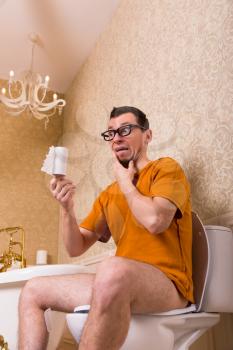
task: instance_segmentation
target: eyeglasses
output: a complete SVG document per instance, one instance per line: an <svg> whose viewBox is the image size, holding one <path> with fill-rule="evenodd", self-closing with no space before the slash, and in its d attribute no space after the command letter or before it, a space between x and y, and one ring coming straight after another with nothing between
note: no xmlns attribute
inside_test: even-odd
<svg viewBox="0 0 233 350"><path fill-rule="evenodd" d="M116 134L118 133L121 137L127 136L131 133L134 128L139 128L143 130L146 130L147 128L141 126L136 124L126 124L128 125L124 125L115 130L114 129L110 129L102 133L101 134L105 141L109 141L113 140Z"/></svg>

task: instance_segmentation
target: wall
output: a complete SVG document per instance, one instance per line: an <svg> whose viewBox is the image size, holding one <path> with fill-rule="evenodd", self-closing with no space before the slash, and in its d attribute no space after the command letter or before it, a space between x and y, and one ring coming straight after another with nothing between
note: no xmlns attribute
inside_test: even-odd
<svg viewBox="0 0 233 350"><path fill-rule="evenodd" d="M191 183L193 207L204 221L216 223L218 217L224 215L233 216L233 98L233 2L228 0L178 0L144 0L122 0L116 13L108 28L100 38L94 50L77 76L67 94L68 105L65 114L63 142L70 150L69 175L77 185L76 208L78 220L82 219L88 212L95 197L113 178L111 171L111 155L106 144L100 139L100 133L105 129L109 113L113 106L126 105L136 105L148 114L155 139L150 146L150 155L151 159L168 155L177 159L183 166ZM98 254L113 247L113 243L105 244L98 243L83 257ZM76 261L80 259L69 259L64 250L60 236L59 261ZM232 328L232 317L229 318L228 326Z"/></svg>
<svg viewBox="0 0 233 350"><path fill-rule="evenodd" d="M233 11L233 2L226 0L183 1L176 2L169 0L164 1L146 0L142 5L140 0L122 0L110 25L98 42L94 50L73 83L66 96L68 105L65 111L63 141L70 149L69 175L77 185L76 211L79 219L85 217L95 197L113 178L111 171L111 155L106 144L101 139L100 134L106 127L109 113L113 106L124 105L135 105L146 112L150 120L155 140L150 144L150 157L155 158L168 155L177 159L183 166L190 180L192 189L193 207L204 221L233 211L233 125L232 121L233 105L232 93L233 65L233 33L232 29Z"/></svg>
<svg viewBox="0 0 233 350"><path fill-rule="evenodd" d="M57 262L58 231L59 229L59 208L49 193L48 188L49 176L40 171L45 156L50 145L56 144L62 132L62 117L54 116L51 120L46 131L43 121L39 121L26 113L16 117L11 116L7 114L3 106L0 103L0 175L1 179L0 192L0 228L12 226L22 226L25 230L26 237L25 248L25 253L28 264L35 264L35 254L37 249L47 249L49 253L49 261L54 263ZM6 248L8 239L3 232L0 236L0 255ZM2 87L3 81L0 81Z"/></svg>

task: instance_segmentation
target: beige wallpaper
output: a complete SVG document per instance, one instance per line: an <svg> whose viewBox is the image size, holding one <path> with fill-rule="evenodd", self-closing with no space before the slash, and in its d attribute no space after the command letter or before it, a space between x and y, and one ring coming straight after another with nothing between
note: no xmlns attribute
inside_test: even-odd
<svg viewBox="0 0 233 350"><path fill-rule="evenodd" d="M70 150L69 175L77 185L76 207L78 219L83 218L87 214L96 195L113 179L111 171L111 155L106 144L100 139L100 133L105 129L109 113L113 106L126 105L134 105L146 112L150 120L154 138L150 146L150 159L168 155L177 159L183 166L191 182L194 208L205 221L233 211L233 63L233 2L226 0L179 1L167 0L163 1L153 0L139 0L122 0L112 22L99 40L94 50L73 83L66 96L68 104L65 112L63 142ZM92 255L113 247L99 243L87 253ZM62 262L67 257L60 242L59 257Z"/></svg>
<svg viewBox="0 0 233 350"><path fill-rule="evenodd" d="M100 138L100 133L105 129L109 113L113 106L134 105L146 112L150 120L154 136L150 149L150 159L168 155L177 159L183 166L191 182L193 207L205 221L217 223L217 216L233 217L233 2L228 0L162 0L122 0L116 13L108 28L100 38L94 50L77 76L67 94L68 105L65 113L63 143L70 148L69 176L77 183L76 210L79 220L87 214L96 195L113 179L111 169L111 155L107 147ZM233 347L233 343L228 330L233 328L232 316L224 316L221 325L206 337L203 344L209 343L209 349L217 349L226 350ZM106 245L99 243L85 255L91 256L114 247L112 242ZM59 252L59 261L71 261L80 259L68 259L63 247L60 235ZM230 225L224 219L221 224ZM205 344L202 349L208 349Z"/></svg>
<svg viewBox="0 0 233 350"><path fill-rule="evenodd" d="M58 231L59 223L59 210L58 206L50 195L48 188L49 177L40 171L44 157L48 150L49 145L56 144L62 132L62 117L54 116L45 131L44 123L25 113L17 117L9 116L2 105L0 104L0 173L1 180L0 191L0 228L11 226L21 226L25 229L26 237L25 253L28 264L35 264L35 254L37 249L47 249L49 254L49 262L57 262ZM0 255L6 247L6 243L8 239L5 234L0 234ZM4 81L0 81L1 87Z"/></svg>

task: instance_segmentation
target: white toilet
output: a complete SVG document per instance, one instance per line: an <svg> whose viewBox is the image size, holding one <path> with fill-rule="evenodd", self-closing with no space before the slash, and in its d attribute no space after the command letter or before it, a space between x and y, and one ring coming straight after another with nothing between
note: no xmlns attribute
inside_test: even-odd
<svg viewBox="0 0 233 350"><path fill-rule="evenodd" d="M193 212L193 275L195 300L196 304L185 308L158 314L136 315L132 315L129 331L125 342L121 349L124 350L187 350L202 334L219 321L219 312L233 312L233 275L232 271L233 263L233 236L232 231L228 228L220 226L203 226L197 215ZM66 315L66 317L69 329L78 343L88 313L89 305L75 308L74 313Z"/></svg>

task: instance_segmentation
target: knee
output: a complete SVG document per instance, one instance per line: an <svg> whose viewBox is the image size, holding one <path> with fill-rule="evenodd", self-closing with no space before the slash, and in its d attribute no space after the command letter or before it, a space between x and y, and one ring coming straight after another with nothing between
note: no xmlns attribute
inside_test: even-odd
<svg viewBox="0 0 233 350"><path fill-rule="evenodd" d="M37 303L39 300L39 292L41 289L41 277L35 277L27 281L22 290L20 294L19 303L20 306L32 304L30 303Z"/></svg>
<svg viewBox="0 0 233 350"><path fill-rule="evenodd" d="M101 309L106 309L113 305L117 303L130 303L131 299L130 291L131 279L130 269L125 262L121 258L115 257L111 257L102 262L99 266L97 270L96 276L93 288L93 297L98 305Z"/></svg>

